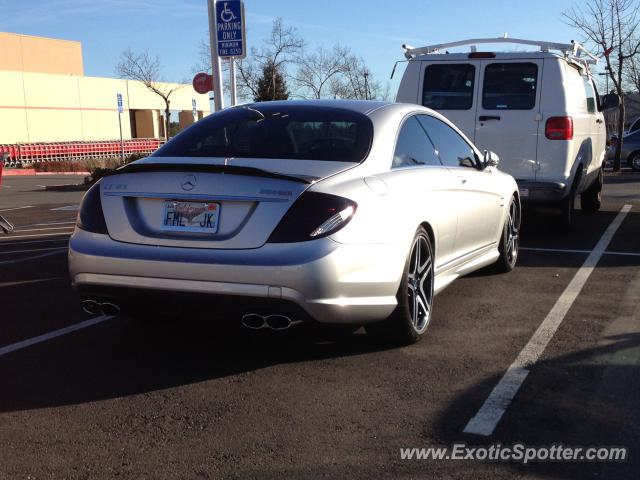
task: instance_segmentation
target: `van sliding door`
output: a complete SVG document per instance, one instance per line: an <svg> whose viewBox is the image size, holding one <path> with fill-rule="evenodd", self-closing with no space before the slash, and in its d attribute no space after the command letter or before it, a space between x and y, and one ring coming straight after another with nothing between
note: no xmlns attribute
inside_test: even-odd
<svg viewBox="0 0 640 480"><path fill-rule="evenodd" d="M542 76L543 61L538 59L516 60L482 60L481 67L482 88L478 92L476 118L475 144L482 150L492 150L500 156L500 169L509 173L517 179L535 179L537 164L537 144L540 121L540 88Z"/></svg>

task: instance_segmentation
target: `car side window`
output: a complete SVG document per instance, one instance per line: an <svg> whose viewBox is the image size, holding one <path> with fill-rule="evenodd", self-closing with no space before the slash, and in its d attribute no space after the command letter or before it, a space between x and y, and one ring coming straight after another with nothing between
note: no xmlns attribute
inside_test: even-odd
<svg viewBox="0 0 640 480"><path fill-rule="evenodd" d="M410 166L429 165L441 165L438 157L435 152L435 148L416 118L413 116L406 120L402 126L397 140L392 163L392 168L397 168Z"/></svg>
<svg viewBox="0 0 640 480"><path fill-rule="evenodd" d="M592 83L588 76L583 78L584 89L586 96L586 103L587 111L590 115L596 113L596 100L594 91Z"/></svg>
<svg viewBox="0 0 640 480"><path fill-rule="evenodd" d="M450 167L465 167L476 168L477 164L477 160L475 151L468 142L449 126L445 123L438 119L429 115L418 115L418 120L427 133L436 148L437 153L443 165Z"/></svg>

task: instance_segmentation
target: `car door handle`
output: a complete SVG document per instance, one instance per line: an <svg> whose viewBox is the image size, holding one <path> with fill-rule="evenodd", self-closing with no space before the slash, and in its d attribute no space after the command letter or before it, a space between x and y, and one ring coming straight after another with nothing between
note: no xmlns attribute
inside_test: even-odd
<svg viewBox="0 0 640 480"><path fill-rule="evenodd" d="M479 121L495 120L499 120L498 121L502 118L500 116L482 115L480 116L479 117Z"/></svg>
<svg viewBox="0 0 640 480"><path fill-rule="evenodd" d="M459 176L457 177L463 185L464 184L467 182L467 178Z"/></svg>
<svg viewBox="0 0 640 480"><path fill-rule="evenodd" d="M596 123L600 124L604 123L604 120L600 119L596 119Z"/></svg>

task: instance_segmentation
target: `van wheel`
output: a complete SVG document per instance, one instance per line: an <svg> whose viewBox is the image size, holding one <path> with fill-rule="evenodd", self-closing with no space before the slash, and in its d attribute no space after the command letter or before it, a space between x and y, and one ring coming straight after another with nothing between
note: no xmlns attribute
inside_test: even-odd
<svg viewBox="0 0 640 480"><path fill-rule="evenodd" d="M432 245L429 237L424 228L420 226L416 233L404 267L403 277L396 295L397 301L397 306L393 313L384 321L365 325L366 332L375 339L383 342L404 345L416 343L426 331L429 325L432 314L434 294L434 258Z"/></svg>
<svg viewBox="0 0 640 480"><path fill-rule="evenodd" d="M573 212L575 208L575 193L573 189L572 189L567 197L563 199L560 205L561 209L561 213L559 221L559 227L562 232L569 232L571 228L572 220L573 216Z"/></svg>
<svg viewBox="0 0 640 480"><path fill-rule="evenodd" d="M634 171L640 171L640 152L637 152L630 156L628 162L631 167Z"/></svg>
<svg viewBox="0 0 640 480"><path fill-rule="evenodd" d="M598 174L598 176L596 180L590 187L581 194L581 210L589 212L595 212L599 210L601 206L601 199L603 183L603 172L601 168Z"/></svg>

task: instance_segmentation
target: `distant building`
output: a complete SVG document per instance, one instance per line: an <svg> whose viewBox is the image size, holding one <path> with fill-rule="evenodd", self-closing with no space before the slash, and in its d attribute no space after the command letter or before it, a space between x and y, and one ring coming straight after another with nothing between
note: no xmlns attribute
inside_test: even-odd
<svg viewBox="0 0 640 480"><path fill-rule="evenodd" d="M119 138L117 94L121 93L123 97L122 130L124 139L164 138L164 124L162 118L164 103L159 96L149 91L139 82L116 79L84 76L81 42L62 40L0 32L0 144L44 142L93 141L109 140ZM181 129L210 113L209 96L197 94L190 85L184 84L170 96L172 121L179 121ZM197 114L194 119L192 103L195 98Z"/></svg>

